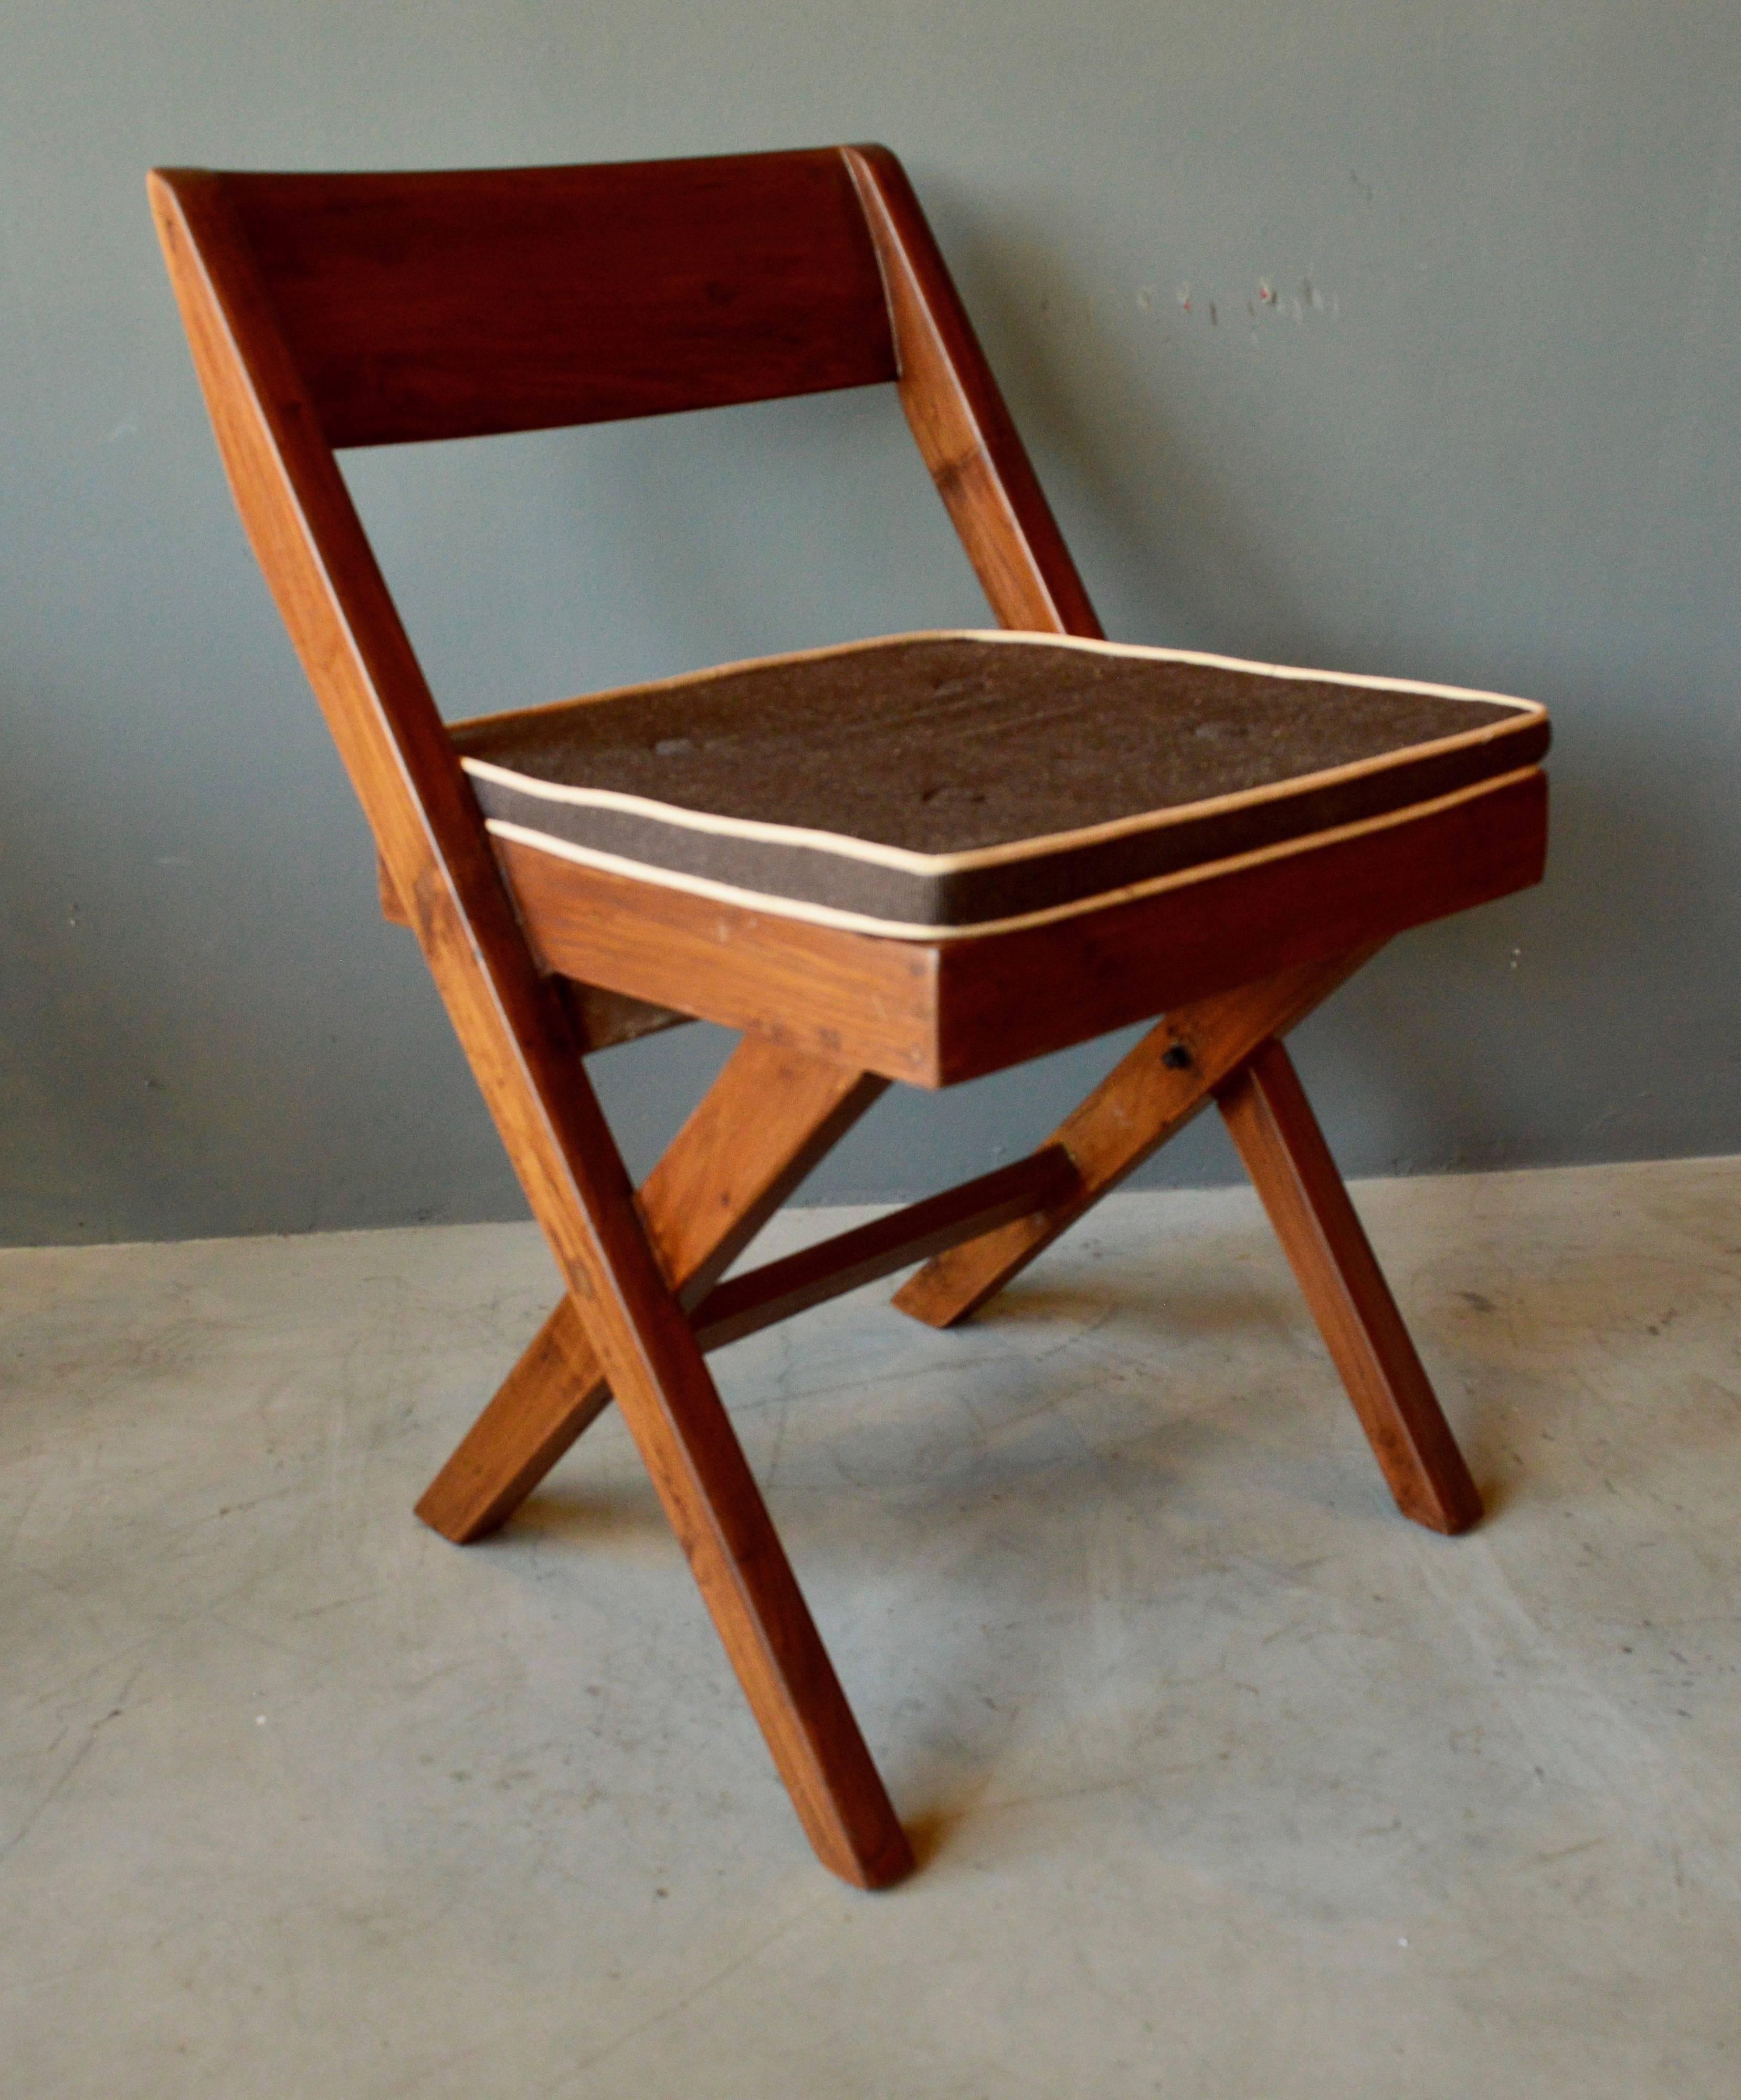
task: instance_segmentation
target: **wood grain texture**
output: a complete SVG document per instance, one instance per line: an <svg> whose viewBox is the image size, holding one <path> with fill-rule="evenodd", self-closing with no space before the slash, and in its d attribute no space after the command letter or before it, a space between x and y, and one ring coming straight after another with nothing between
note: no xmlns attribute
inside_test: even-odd
<svg viewBox="0 0 1741 2100"><path fill-rule="evenodd" d="M497 839L495 845L536 955L544 968L760 1035L801 1053L920 1084L935 1084L935 947L820 928L588 867L509 839Z"/></svg>
<svg viewBox="0 0 1741 2100"><path fill-rule="evenodd" d="M558 997L562 999L575 1040L584 1054L589 1054L690 1022L692 1016L570 979L557 977L553 980ZM382 916L388 923L410 928L411 914L397 893L386 864L377 853L377 881Z"/></svg>
<svg viewBox="0 0 1741 2100"><path fill-rule="evenodd" d="M887 1082L815 1064L748 1037L643 1189L638 1200L664 1273L693 1316L697 1339L709 1351L997 1226L1060 1202L1076 1177L1069 1158L1056 1146L721 1286L711 1287L794 1188L879 1096ZM417 1514L453 1543L471 1544L499 1529L609 1404L611 1395L574 1300L565 1298L549 1316L498 1392L419 1501Z"/></svg>
<svg viewBox="0 0 1741 2100"><path fill-rule="evenodd" d="M750 1036L741 1043L647 1183L641 1207L655 1251L685 1308L693 1308L803 1180L884 1093L889 1082L879 1076L801 1055L784 1046Z"/></svg>
<svg viewBox="0 0 1741 2100"><path fill-rule="evenodd" d="M994 1171L717 1285L696 1308L693 1326L703 1348L710 1351L763 1330L998 1225L1028 1216L1061 1202L1078 1180L1074 1165L1063 1147L1053 1145Z"/></svg>
<svg viewBox="0 0 1741 2100"><path fill-rule="evenodd" d="M1540 880L1546 849L1546 780L1538 773L1490 788L1452 807L1041 927L942 943L890 939L818 926L589 868L509 839L496 843L534 949L545 968L764 1035L808 1053L931 1088L963 1082L1314 960L1325 960Z"/></svg>
<svg viewBox="0 0 1741 2100"><path fill-rule="evenodd" d="M540 1328L491 1399L415 1505L417 1515L429 1527L455 1544L470 1544L491 1535L510 1519L610 1402L610 1391L575 1299L565 1294Z"/></svg>
<svg viewBox="0 0 1741 2100"><path fill-rule="evenodd" d="M1103 632L902 169L884 148L848 149L839 163L857 191L887 299L882 333L870 329L866 377L886 379L899 369L901 401L922 452L998 619L1007 625L1098 636ZM481 1538L504 1521L608 1401L608 1390L598 1379L571 1304L555 1309L488 1409L418 1504L420 1515L456 1541ZM584 1047L597 1048L646 1031L672 1009L576 982L569 1017ZM910 959L901 959L894 987L878 981L890 956L858 947L823 980L870 991L850 1012L850 1029L862 1032L866 1007L882 1023L906 1012ZM772 1038L838 1055L842 1032L826 1015L769 1026ZM843 306L860 296L862 251L853 240L839 245ZM390 918L405 916L383 862L382 904ZM817 985L816 958L798 958L806 990ZM911 1075L897 1043L885 1069ZM785 951L769 963L777 973L791 968ZM659 963L635 940L637 961ZM528 888L549 871L526 869ZM681 956L672 983L688 981ZM365 239L360 261L372 269Z"/></svg>
<svg viewBox="0 0 1741 2100"><path fill-rule="evenodd" d="M1451 806L1201 880L1170 892L990 940L947 943L940 952L937 992L938 1083L950 1084L1316 960L1325 960L1539 882L1545 861L1546 779L1537 770L1521 779L1494 784Z"/></svg>
<svg viewBox="0 0 1741 2100"><path fill-rule="evenodd" d="M754 1037L740 1044L643 1187L637 1200L664 1275L686 1307L697 1302L804 1178L886 1089L885 1080L803 1058ZM610 1401L610 1391L575 1300L566 1296L550 1314L490 1403L418 1502L417 1515L454 1543L474 1543L504 1524Z"/></svg>
<svg viewBox="0 0 1741 2100"><path fill-rule="evenodd" d="M808 1836L825 1864L859 1886L881 1886L910 1871L911 1855L684 1315L664 1282L560 1006L527 951L473 801L380 574L221 178L186 174L151 179L152 206L221 450L249 536L373 828L379 848L569 1292L582 1300L591 1339Z"/></svg>
<svg viewBox="0 0 1741 2100"><path fill-rule="evenodd" d="M1104 632L904 170L886 148L866 145L844 149L882 269L898 363L901 399L918 446L997 618L1007 628L1100 638Z"/></svg>
<svg viewBox="0 0 1741 2100"><path fill-rule="evenodd" d="M1216 1091L1218 1104L1297 1278L1401 1512L1441 1533L1458 1533L1479 1521L1483 1505L1285 1048L1273 1039L1263 1044Z"/></svg>
<svg viewBox="0 0 1741 2100"><path fill-rule="evenodd" d="M1213 1092L1259 1043L1295 1026L1376 951L1369 947L1291 969L1254 985L1173 1010L1130 1052L1051 1136L1048 1145L1062 1148L1076 1167L1075 1178L1051 1203L939 1255L904 1285L892 1303L908 1316L941 1329L974 1314L1057 1238L1207 1106Z"/></svg>
<svg viewBox="0 0 1741 2100"><path fill-rule="evenodd" d="M377 850L376 856L376 872L381 916L389 923L408 928L412 924L409 909L399 895L387 864Z"/></svg>
<svg viewBox="0 0 1741 2100"><path fill-rule="evenodd" d="M334 447L443 439L662 413L893 380L895 361L882 285L850 175L836 149L623 165L444 172L226 176L226 196L273 298L286 346Z"/></svg>

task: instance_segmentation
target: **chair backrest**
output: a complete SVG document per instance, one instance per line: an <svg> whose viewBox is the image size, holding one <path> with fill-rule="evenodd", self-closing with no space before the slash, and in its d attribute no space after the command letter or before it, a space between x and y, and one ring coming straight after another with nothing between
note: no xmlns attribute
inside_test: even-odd
<svg viewBox="0 0 1741 2100"><path fill-rule="evenodd" d="M848 164L836 150L633 164L450 173L223 176L223 192L272 297L288 346L332 444L339 448L573 425L772 398L897 379L897 362L881 273Z"/></svg>
<svg viewBox="0 0 1741 2100"><path fill-rule="evenodd" d="M600 167L424 174L279 175L158 170L149 179L152 208L223 458L249 536L374 830L386 885L417 929L439 977L491 925L488 950L522 949L477 808L334 457L334 448L546 427L894 380L919 448L999 620L1012 628L1099 635L1095 617L910 187L894 156L875 146Z"/></svg>
<svg viewBox="0 0 1741 2100"><path fill-rule="evenodd" d="M275 454L558 426L895 381L915 439L999 621L1012 627L1094 636L1102 632L904 170L886 148L871 146L580 167L395 174L274 174L161 169L149 179L153 209L236 498L270 576L249 476L238 467L236 381L276 404Z"/></svg>
<svg viewBox="0 0 1741 2100"><path fill-rule="evenodd" d="M999 620L1012 627L1098 635L1092 610L903 170L884 149L872 147L637 166L427 175L280 176L158 170L149 179L152 206L220 451L248 534L376 836L385 890L413 928L526 1185L571 1278L590 1273L576 1221L588 1204L573 1162L598 1147L571 1079L578 1039L564 1002L537 965L470 790L334 457L334 447L529 429L895 379L915 438Z"/></svg>

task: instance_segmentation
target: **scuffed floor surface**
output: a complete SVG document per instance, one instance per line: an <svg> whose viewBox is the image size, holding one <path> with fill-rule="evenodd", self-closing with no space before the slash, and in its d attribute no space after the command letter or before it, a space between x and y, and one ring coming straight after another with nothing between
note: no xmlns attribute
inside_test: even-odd
<svg viewBox="0 0 1741 2100"><path fill-rule="evenodd" d="M866 1292L713 1360L848 1691L926 1864L902 1890L870 1899L839 1886L811 1860L619 1423L607 1416L499 1541L461 1551L420 1527L410 1505L547 1307L553 1277L529 1229L467 1229L0 1255L4 1410L0 1412L0 2090L21 2095L823 2099L835 2095L1462 2100L1470 2093L1727 2100L1741 2092L1741 1161L1364 1185L1356 1193L1492 1510L1480 1533L1446 1542L1396 1518L1253 1200L1241 1191L1117 1198L959 1336L923 1330ZM813 1211L769 1236L790 1246L823 1224Z"/></svg>

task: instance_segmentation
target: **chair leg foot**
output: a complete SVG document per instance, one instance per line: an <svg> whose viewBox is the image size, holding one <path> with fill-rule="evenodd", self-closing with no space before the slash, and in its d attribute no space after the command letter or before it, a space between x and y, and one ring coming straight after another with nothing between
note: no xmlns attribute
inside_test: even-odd
<svg viewBox="0 0 1741 2100"><path fill-rule="evenodd" d="M1273 1039L1263 1043L1216 1092L1217 1102L1280 1242L1401 1512L1427 1527L1447 1534L1464 1532L1481 1519L1481 1501L1286 1052Z"/></svg>
<svg viewBox="0 0 1741 2100"><path fill-rule="evenodd" d="M629 1428L800 1821L820 1861L843 1880L865 1890L888 1886L912 1869L912 1853L693 1335L674 1296L659 1299L650 1266L623 1294L632 1305L623 1339L632 1344L611 1379ZM601 1351L610 1347L609 1330L601 1321Z"/></svg>
<svg viewBox="0 0 1741 2100"><path fill-rule="evenodd" d="M456 1544L473 1544L493 1533L509 1519L575 1441L610 1403L610 1393L572 1299L565 1297L549 1317L496 1393L415 1507L420 1520Z"/></svg>

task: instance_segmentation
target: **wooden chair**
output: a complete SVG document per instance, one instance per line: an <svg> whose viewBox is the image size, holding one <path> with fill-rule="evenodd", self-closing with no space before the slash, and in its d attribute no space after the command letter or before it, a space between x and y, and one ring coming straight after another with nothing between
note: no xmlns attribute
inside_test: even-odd
<svg viewBox="0 0 1741 2100"><path fill-rule="evenodd" d="M247 530L374 830L386 912L415 929L567 1291L418 1507L426 1522L461 1542L499 1526L614 1396L622 1410L816 1853L848 1882L879 1887L907 1873L912 1856L717 1395L704 1352L874 1277L923 1261L894 1302L939 1327L967 1317L1211 1100L1228 1121L1401 1510L1445 1533L1470 1526L1481 1505L1279 1039L1393 933L1537 881L1545 844L1545 718L1527 705L1361 680L1328 680L1108 646L902 170L873 147L629 165L354 177L156 172L151 200L221 451ZM336 465L334 448L553 426L890 382L1007 638L956 635L859 645L451 730L439 718ZM662 723L743 706L778 739L779 695L822 735L875 739L883 686L903 696L892 714L928 736L954 663L1001 723L1051 719L1034 693L1069 693L1089 742L1172 720L1213 743L1239 708L1307 735L1365 722L1377 752L1161 807L1028 846L950 851L880 845L783 819L685 814L637 790L635 709ZM1159 1014L1166 1017L1031 1157L810 1250L721 1282L760 1225L892 1080L946 1086ZM742 1043L637 1198L588 1081L584 1053L692 1015L742 1030ZM1082 744L1039 739L1029 777L1006 768L998 793L1049 792ZM613 792L562 783L575 738L591 737ZM820 870L817 894L747 866L761 850ZM958 901L912 923L923 883Z"/></svg>

